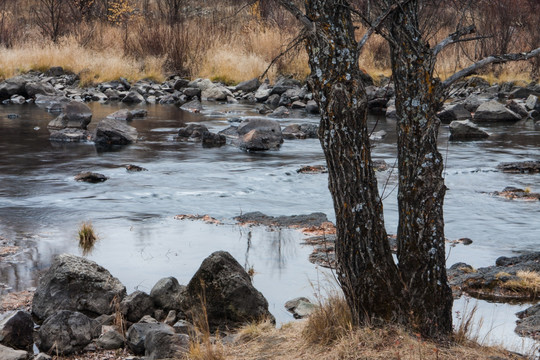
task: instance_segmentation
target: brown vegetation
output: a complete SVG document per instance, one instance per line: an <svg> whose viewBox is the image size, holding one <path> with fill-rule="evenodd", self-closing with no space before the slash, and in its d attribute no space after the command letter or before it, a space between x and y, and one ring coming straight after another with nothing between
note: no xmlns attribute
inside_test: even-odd
<svg viewBox="0 0 540 360"><path fill-rule="evenodd" d="M273 64L268 75L273 80L279 73L303 79L308 75L307 56L298 35L299 29L295 20L272 1L264 0L252 2L231 0L198 2L190 0L0 0L0 80L31 70L45 70L52 66L61 66L80 75L82 85L111 80L122 76L132 80L147 78L162 81L166 75L175 73L188 77L204 77L230 84L262 75L274 58L289 48L293 48ZM442 77L493 51L521 51L538 46L540 41L538 13L540 6L535 0L496 0L496 7L488 0L476 2L467 15L475 18L479 35L493 35L476 43L466 43L446 50L437 72ZM372 36L365 48L359 64L375 78L390 75L389 49L386 42L378 36ZM538 59L524 63L493 67L484 75L489 81L526 80L538 77L540 65ZM441 5L444 9L436 14L441 20L436 28L427 29L430 33L429 41L434 44L455 30L450 25L458 12L449 5ZM359 25L358 34L362 34L365 29Z"/></svg>

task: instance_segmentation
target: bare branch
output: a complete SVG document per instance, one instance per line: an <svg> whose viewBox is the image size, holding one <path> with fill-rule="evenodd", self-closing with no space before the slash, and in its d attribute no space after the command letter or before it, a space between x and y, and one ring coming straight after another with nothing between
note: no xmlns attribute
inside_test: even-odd
<svg viewBox="0 0 540 360"><path fill-rule="evenodd" d="M301 34L298 36L290 42L286 49L283 51L272 60L262 75L259 76L260 79L264 78L264 77L270 69L277 61L279 59L290 51L294 49L299 43L305 39L305 35Z"/></svg>
<svg viewBox="0 0 540 360"><path fill-rule="evenodd" d="M446 47L461 40L462 37L466 35L472 34L476 32L476 25L471 25L465 28L459 29L455 32L451 34L446 38L434 47L432 51L434 56L436 56Z"/></svg>
<svg viewBox="0 0 540 360"><path fill-rule="evenodd" d="M455 82L460 79L474 73L480 69L490 64L499 64L514 61L518 61L527 60L536 56L540 56L540 47L529 52L523 53L518 53L499 55L493 55L485 58L458 72L451 76L442 83L443 87L447 87Z"/></svg>
<svg viewBox="0 0 540 360"><path fill-rule="evenodd" d="M308 31L313 31L314 29L314 25L312 21L299 9L294 4L292 1L282 0L278 0L281 5L301 22Z"/></svg>

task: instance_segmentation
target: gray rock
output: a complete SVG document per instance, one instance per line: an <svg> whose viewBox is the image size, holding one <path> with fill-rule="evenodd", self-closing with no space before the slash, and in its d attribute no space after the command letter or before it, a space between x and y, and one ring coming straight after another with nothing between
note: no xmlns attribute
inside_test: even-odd
<svg viewBox="0 0 540 360"><path fill-rule="evenodd" d="M251 92L256 91L259 87L260 86L260 82L258 78L255 78L250 80L244 81L240 83L235 87L235 91Z"/></svg>
<svg viewBox="0 0 540 360"><path fill-rule="evenodd" d="M139 322L139 323L156 324L160 322L154 318L153 317L149 315L144 315ZM156 311L157 313L157 310Z"/></svg>
<svg viewBox="0 0 540 360"><path fill-rule="evenodd" d="M466 109L463 104L457 103L459 104L454 104L443 107L445 108L440 112L438 114L439 119L443 122L450 122L456 120L464 120L471 119L472 115L470 111Z"/></svg>
<svg viewBox="0 0 540 360"><path fill-rule="evenodd" d="M378 131L371 133L369 137L371 141L379 141L383 139L387 136L387 132L385 130L382 130Z"/></svg>
<svg viewBox="0 0 540 360"><path fill-rule="evenodd" d="M107 100L116 100L120 99L121 95L119 91L111 88L109 88L104 91L104 95L109 99Z"/></svg>
<svg viewBox="0 0 540 360"><path fill-rule="evenodd" d="M495 100L492 100L487 102L482 103L476 110L474 115L474 119L476 122L497 121L517 121L521 119L519 115L507 108L502 104Z"/></svg>
<svg viewBox="0 0 540 360"><path fill-rule="evenodd" d="M260 225L283 227L302 227L321 226L323 223L328 222L328 218L324 213L318 212L307 214L287 216L269 216L257 211L258 212L249 212L233 218L240 223L246 223ZM318 166L310 166L310 168L321 168Z"/></svg>
<svg viewBox="0 0 540 360"><path fill-rule="evenodd" d="M540 173L540 159L535 161L510 162L500 163L496 168L502 171L509 173Z"/></svg>
<svg viewBox="0 0 540 360"><path fill-rule="evenodd" d="M13 95L10 100L12 102L10 103L21 105L26 103L26 99L22 96L20 95Z"/></svg>
<svg viewBox="0 0 540 360"><path fill-rule="evenodd" d="M164 321L167 325L173 326L176 321L177 315L176 311L174 310L170 310L167 315L167 316Z"/></svg>
<svg viewBox="0 0 540 360"><path fill-rule="evenodd" d="M225 129L218 132L219 135L223 135L228 138L234 139L238 138L239 134L238 133L238 126L232 125Z"/></svg>
<svg viewBox="0 0 540 360"><path fill-rule="evenodd" d="M528 98L531 94L538 95L533 89L531 89L523 87L516 87L509 93L508 97L511 99L516 99L516 98L520 99L524 99Z"/></svg>
<svg viewBox="0 0 540 360"><path fill-rule="evenodd" d="M470 120L456 120L451 122L449 127L450 131L450 140L467 140L488 138L489 134L480 128Z"/></svg>
<svg viewBox="0 0 540 360"><path fill-rule="evenodd" d="M540 104L539 97L535 95L529 95L529 96L526 101L525 105L528 110L536 110L540 108Z"/></svg>
<svg viewBox="0 0 540 360"><path fill-rule="evenodd" d="M198 112L202 111L203 107L200 101L198 100L193 100L191 101L186 103L181 106L180 105L180 109L191 112L196 113L200 113Z"/></svg>
<svg viewBox="0 0 540 360"><path fill-rule="evenodd" d="M154 310L154 303L152 298L147 294L141 291L135 291L135 292L125 297L120 303L120 311L123 316L129 321L134 323L139 321L144 315L149 315L153 314Z"/></svg>
<svg viewBox="0 0 540 360"><path fill-rule="evenodd" d="M173 327L176 333L181 334L191 335L195 334L196 330L194 326L192 324L185 320L180 320L174 324Z"/></svg>
<svg viewBox="0 0 540 360"><path fill-rule="evenodd" d="M21 76L17 76L6 80L0 83L0 101L11 98L11 96L16 95L20 95L26 97L27 95L25 88L25 86L28 81L27 77Z"/></svg>
<svg viewBox="0 0 540 360"><path fill-rule="evenodd" d="M10 312L0 315L0 344L16 349L25 350L31 349L33 342L33 336L34 324L31 315L24 311L19 311Z"/></svg>
<svg viewBox="0 0 540 360"><path fill-rule="evenodd" d="M292 109L304 109L306 108L306 104L303 102L299 100L295 101L294 101L291 106Z"/></svg>
<svg viewBox="0 0 540 360"><path fill-rule="evenodd" d="M186 293L182 306L185 313L191 316L201 315L201 296L204 295L209 327L218 328L224 326L237 326L247 322L261 320L265 318L274 319L268 310L268 303L262 294L253 287L250 277L244 269L228 252L219 251L212 254L205 259L187 286Z"/></svg>
<svg viewBox="0 0 540 360"><path fill-rule="evenodd" d="M65 128L65 129L54 131L52 131L49 137L49 140L55 142L86 142L91 140L92 134L87 130L71 128Z"/></svg>
<svg viewBox="0 0 540 360"><path fill-rule="evenodd" d="M540 304L537 304L516 314L520 320L517 321L517 325L515 329L515 332L522 336L530 337L536 340L540 340Z"/></svg>
<svg viewBox="0 0 540 360"><path fill-rule="evenodd" d="M202 143L203 147L219 147L226 144L226 138L225 136L221 134L217 134L207 131L202 133Z"/></svg>
<svg viewBox="0 0 540 360"><path fill-rule="evenodd" d="M52 360L52 357L44 353L40 353L36 355L33 359L34 360Z"/></svg>
<svg viewBox="0 0 540 360"><path fill-rule="evenodd" d="M387 103L387 108L385 113L385 117L388 119L397 119L397 111L395 105L388 105Z"/></svg>
<svg viewBox="0 0 540 360"><path fill-rule="evenodd" d="M292 124L285 127L282 131L282 133L285 139L299 139L318 138L318 125L309 123L305 123L303 124Z"/></svg>
<svg viewBox="0 0 540 360"><path fill-rule="evenodd" d="M57 77L61 76L65 74L64 69L60 66L54 66L50 68L45 72L45 74L46 76Z"/></svg>
<svg viewBox="0 0 540 360"><path fill-rule="evenodd" d="M254 96L257 102L263 102L267 100L271 94L272 90L272 88L266 83L262 83L256 91Z"/></svg>
<svg viewBox="0 0 540 360"><path fill-rule="evenodd" d="M65 108L65 104L73 101L63 96L55 96L43 95L37 94L35 100L35 104L42 108L44 108L48 111L53 112L62 112Z"/></svg>
<svg viewBox="0 0 540 360"><path fill-rule="evenodd" d="M26 351L20 350L15 350L9 347L4 346L0 344L0 359L5 360L27 360L29 356L29 355Z"/></svg>
<svg viewBox="0 0 540 360"><path fill-rule="evenodd" d="M489 100L488 98L482 98L475 94L471 94L463 101L463 105L467 111L471 112L475 112L480 105L485 102Z"/></svg>
<svg viewBox="0 0 540 360"><path fill-rule="evenodd" d="M229 97L234 97L234 96L231 91L226 88L226 87L214 84L214 86L206 88L205 90L202 90L201 97L210 101L227 101L228 96Z"/></svg>
<svg viewBox="0 0 540 360"><path fill-rule="evenodd" d="M126 294L125 287L104 268L92 261L75 255L61 254L55 258L50 268L40 280L32 301L32 313L39 320L43 320L61 310L79 311L93 315L110 314L114 311L114 299L121 301Z"/></svg>
<svg viewBox="0 0 540 360"><path fill-rule="evenodd" d="M295 319L299 319L307 317L313 313L316 310L317 306L308 299L304 297L300 297L288 301L285 303L285 307L288 311L292 313Z"/></svg>
<svg viewBox="0 0 540 360"><path fill-rule="evenodd" d="M127 121L131 121L133 118L133 114L127 109L122 109L108 115L107 116L106 118L110 119Z"/></svg>
<svg viewBox="0 0 540 360"><path fill-rule="evenodd" d="M238 146L242 149L249 151L261 151L265 150L278 149L283 142L283 137L279 123L275 120L263 119L246 119L238 127L238 133L239 137L235 143Z"/></svg>
<svg viewBox="0 0 540 360"><path fill-rule="evenodd" d="M528 114L528 112L525 106L525 103L521 100L512 100L507 103L506 107L512 111L517 114L522 118L527 118Z"/></svg>
<svg viewBox="0 0 540 360"><path fill-rule="evenodd" d="M319 114L320 111L317 102L314 100L309 100L306 105L306 112L310 114Z"/></svg>
<svg viewBox="0 0 540 360"><path fill-rule="evenodd" d="M132 90L121 100L122 102L132 104L141 103L145 102L145 99L144 98L138 91Z"/></svg>
<svg viewBox="0 0 540 360"><path fill-rule="evenodd" d="M47 318L38 331L37 334L36 344L41 351L58 353L64 355L68 355L83 350L91 341L99 336L100 328L94 320L79 312L75 312L66 310L62 310Z"/></svg>
<svg viewBox="0 0 540 360"><path fill-rule="evenodd" d="M160 280L155 284L151 291L150 295L153 300L156 307L163 309L167 311L172 310L181 310L180 304L184 296L185 291L186 287L179 284L177 279L173 277L168 277Z"/></svg>
<svg viewBox="0 0 540 360"><path fill-rule="evenodd" d="M133 118L137 118L139 119L147 117L148 113L149 112L145 109L141 108L137 108L129 111Z"/></svg>
<svg viewBox="0 0 540 360"><path fill-rule="evenodd" d="M197 123L191 123L179 129L178 134L178 139L186 141L201 141L202 139L203 133L208 132L208 129L205 125Z"/></svg>
<svg viewBox="0 0 540 360"><path fill-rule="evenodd" d="M90 108L85 104L80 102L75 101L71 101L63 106L63 113L59 115L56 119L52 120L48 125L48 129L55 130L60 130L66 128L87 129L87 125L91 122L92 116L92 112Z"/></svg>
<svg viewBox="0 0 540 360"><path fill-rule="evenodd" d="M273 117L279 117L277 118L288 117L290 114L289 110L287 107L283 106L280 106L274 110L270 115Z"/></svg>
<svg viewBox="0 0 540 360"><path fill-rule="evenodd" d="M165 359L178 359L183 358L185 354L189 349L189 336L182 334L170 333L169 331L157 330L152 330L147 335L144 342L146 359L150 360Z"/></svg>
<svg viewBox="0 0 540 360"><path fill-rule="evenodd" d="M151 331L155 331L159 330L161 333L165 333L174 334L174 330L171 326L161 323L136 323L131 326L128 330L126 336L126 343L129 349L136 355L145 355L145 341L147 336Z"/></svg>
<svg viewBox="0 0 540 360"><path fill-rule="evenodd" d="M138 133L136 128L128 125L123 121L111 119L103 119L98 124L93 134L92 139L98 146L126 145L137 141Z"/></svg>
<svg viewBox="0 0 540 360"><path fill-rule="evenodd" d="M271 94L265 102L265 104L269 105L271 107L275 107L279 106L280 102L280 95L276 94Z"/></svg>
<svg viewBox="0 0 540 360"><path fill-rule="evenodd" d="M188 87L190 81L185 79L178 79L177 81L176 79L173 86L174 90L179 90Z"/></svg>
<svg viewBox="0 0 540 360"><path fill-rule="evenodd" d="M124 345L125 340L122 334L115 330L111 330L102 334L98 339L96 343L97 346L102 349L111 350L122 348Z"/></svg>

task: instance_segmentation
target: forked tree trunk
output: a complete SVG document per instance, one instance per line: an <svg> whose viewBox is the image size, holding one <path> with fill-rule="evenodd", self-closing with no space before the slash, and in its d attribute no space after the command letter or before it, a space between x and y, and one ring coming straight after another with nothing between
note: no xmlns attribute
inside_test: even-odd
<svg viewBox="0 0 540 360"><path fill-rule="evenodd" d="M398 121L398 160L399 176L398 197L399 219L397 236L398 242L398 266L409 293L412 326L424 336L434 338L444 337L452 332L452 308L453 300L446 273L443 203L446 189L442 175L444 161L437 148L437 138L440 121L437 117L442 95L440 82L433 78L432 62L435 61L429 48L419 39L416 7L416 1L412 1L403 7L403 11L396 14L391 23L390 35L395 42L390 44L391 48L393 78L396 92L396 109Z"/></svg>
<svg viewBox="0 0 540 360"><path fill-rule="evenodd" d="M377 182L373 168L367 124L367 100L358 64L358 54L353 25L346 1L310 0L306 2L306 15L314 25L307 35L307 48L311 73L310 84L321 109L321 118L319 135L329 170L329 188L333 199L336 217L337 235L336 249L338 277L353 315L353 321L357 324L375 324L380 321L408 323L408 313L403 292L403 284L391 254L384 224L382 203L378 193Z"/></svg>

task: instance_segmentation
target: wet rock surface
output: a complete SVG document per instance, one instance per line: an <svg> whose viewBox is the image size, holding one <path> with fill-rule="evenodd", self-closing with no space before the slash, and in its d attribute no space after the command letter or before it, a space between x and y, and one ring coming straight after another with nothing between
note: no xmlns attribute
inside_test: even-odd
<svg viewBox="0 0 540 360"><path fill-rule="evenodd" d="M513 173L540 173L540 159L535 161L511 162L507 162L499 164L496 168L504 172Z"/></svg>
<svg viewBox="0 0 540 360"><path fill-rule="evenodd" d="M325 213L319 213L321 212L304 215L280 216L275 217L266 215L260 212L251 212L235 217L234 219L241 224L273 226L280 227L294 227L303 228L313 226L319 226L329 221Z"/></svg>
<svg viewBox="0 0 540 360"><path fill-rule="evenodd" d="M538 287L540 280L540 252L528 254L509 258L505 257L497 259L495 266L486 267L475 269L469 265L464 263L458 263L451 266L448 270L449 283L453 291L454 296L458 297L464 293L477 298L501 302L524 301L528 301L536 299L540 296L540 288Z"/></svg>
<svg viewBox="0 0 540 360"><path fill-rule="evenodd" d="M93 134L92 139L98 146L107 147L117 145L127 145L137 141L138 133L135 127L127 125L125 121L112 119L103 119L98 124Z"/></svg>
<svg viewBox="0 0 540 360"><path fill-rule="evenodd" d="M504 198L510 200L536 201L540 200L540 193L536 193L532 192L528 189L522 189L514 187L509 186L501 191L496 191L492 193L492 195Z"/></svg>
<svg viewBox="0 0 540 360"><path fill-rule="evenodd" d="M31 316L28 312L22 311L14 311L3 314L0 314L0 344L19 350L30 350L33 343L33 338L34 324Z"/></svg>

